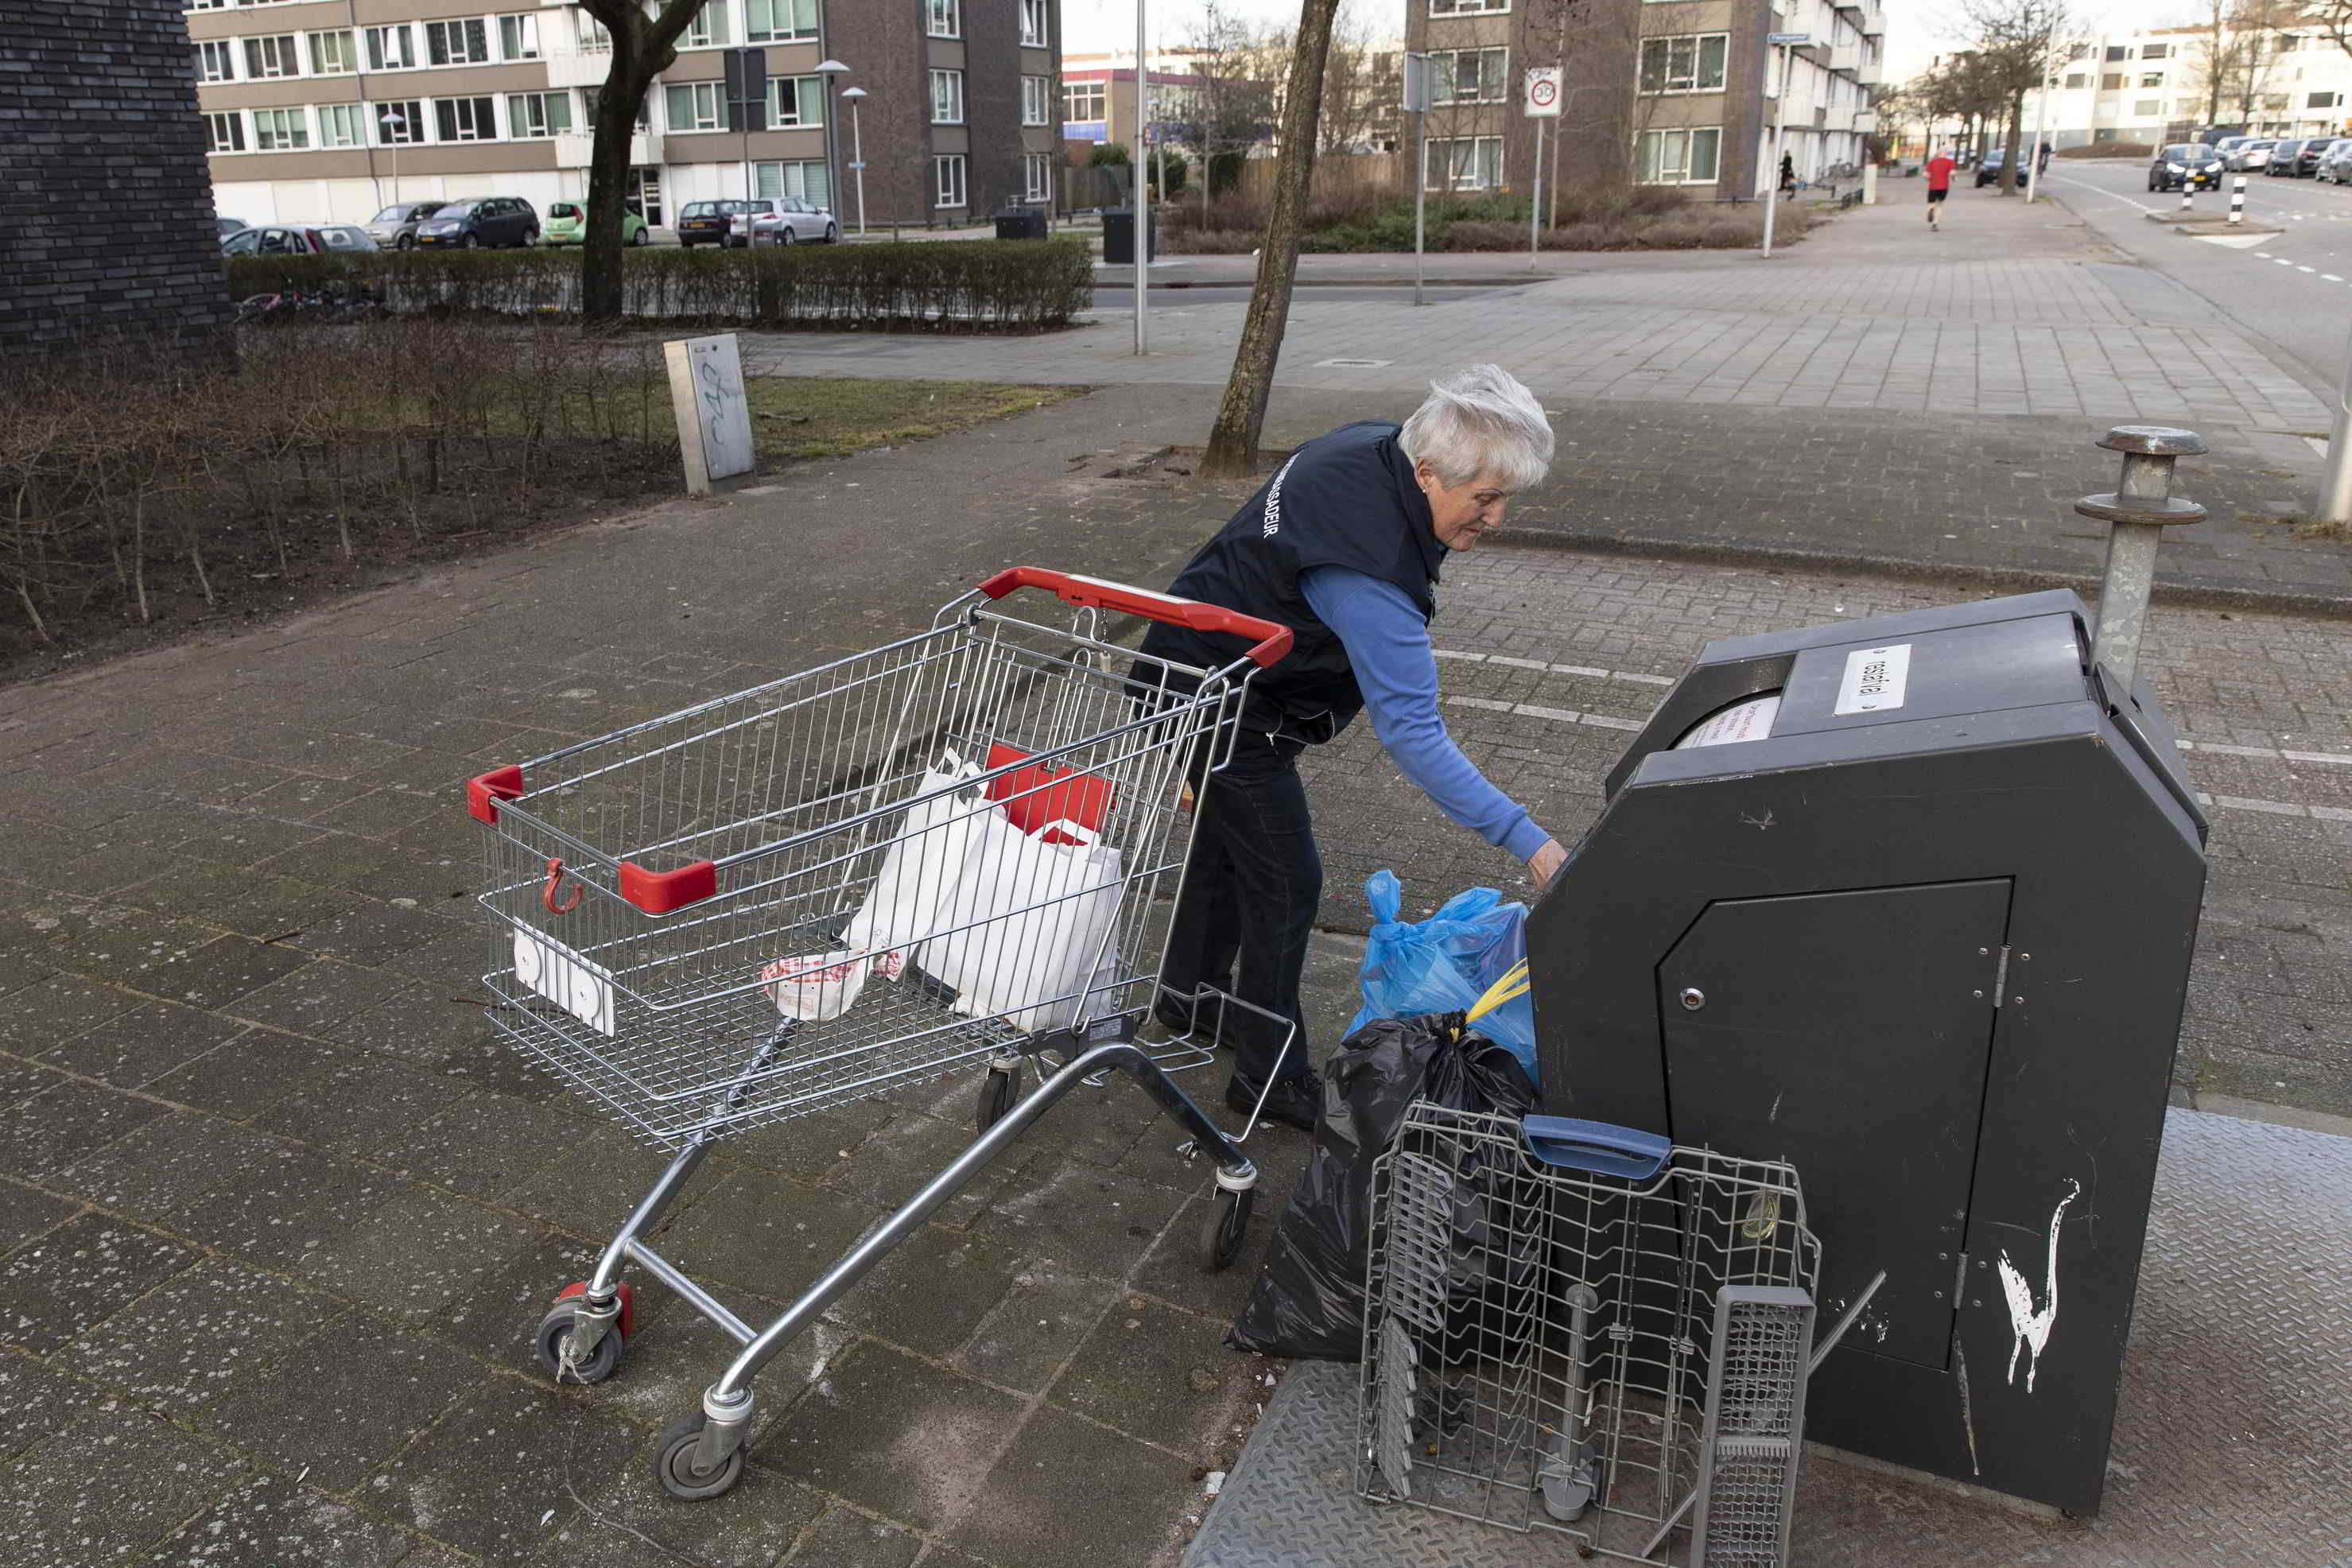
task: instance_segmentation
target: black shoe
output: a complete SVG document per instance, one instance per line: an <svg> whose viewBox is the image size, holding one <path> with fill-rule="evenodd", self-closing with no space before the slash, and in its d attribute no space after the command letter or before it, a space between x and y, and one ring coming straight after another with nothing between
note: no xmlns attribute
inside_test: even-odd
<svg viewBox="0 0 2352 1568"><path fill-rule="evenodd" d="M1319 1080L1309 1077L1294 1077L1276 1081L1260 1110L1256 1105L1261 1089L1236 1076L1228 1081L1223 1097L1228 1109L1246 1117L1255 1109L1261 1120L1279 1122L1309 1133L1315 1131L1322 1100Z"/></svg>

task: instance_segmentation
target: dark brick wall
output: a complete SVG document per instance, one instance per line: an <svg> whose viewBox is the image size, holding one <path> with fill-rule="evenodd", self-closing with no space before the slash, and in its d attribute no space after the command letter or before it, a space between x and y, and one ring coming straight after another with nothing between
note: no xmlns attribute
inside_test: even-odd
<svg viewBox="0 0 2352 1568"><path fill-rule="evenodd" d="M226 352L231 308L214 226L215 214L189 38L178 0L0 0L0 357L49 354L79 342L124 336L177 339L204 352Z"/></svg>

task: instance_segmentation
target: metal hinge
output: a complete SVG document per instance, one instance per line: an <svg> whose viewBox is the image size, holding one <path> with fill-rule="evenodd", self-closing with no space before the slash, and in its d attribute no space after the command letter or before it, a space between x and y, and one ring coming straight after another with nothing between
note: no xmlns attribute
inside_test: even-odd
<svg viewBox="0 0 2352 1568"><path fill-rule="evenodd" d="M1999 1009L2001 1005L2006 988L2006 975L2011 951L2008 945L2002 945L1998 950L1998 962L1992 998L1995 1008Z"/></svg>

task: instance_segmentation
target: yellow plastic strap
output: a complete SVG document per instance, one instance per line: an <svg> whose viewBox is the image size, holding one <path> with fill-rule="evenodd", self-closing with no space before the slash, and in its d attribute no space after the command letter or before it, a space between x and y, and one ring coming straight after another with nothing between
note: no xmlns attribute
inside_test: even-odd
<svg viewBox="0 0 2352 1568"><path fill-rule="evenodd" d="M1523 958L1495 982L1466 1014L1466 1021L1475 1021L1486 1014L1528 993L1529 989L1527 963Z"/></svg>

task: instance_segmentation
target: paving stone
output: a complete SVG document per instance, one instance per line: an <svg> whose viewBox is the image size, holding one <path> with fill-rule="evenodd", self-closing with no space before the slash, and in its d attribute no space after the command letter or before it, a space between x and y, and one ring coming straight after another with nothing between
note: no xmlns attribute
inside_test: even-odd
<svg viewBox="0 0 2352 1568"><path fill-rule="evenodd" d="M101 1025L140 1005L143 999L100 981L75 974L57 974L16 992L0 1010L0 1049L36 1058L56 1045Z"/></svg>
<svg viewBox="0 0 2352 1568"><path fill-rule="evenodd" d="M469 1056L484 1047L512 1055L512 1048L497 1040L480 1002L454 987L408 984L377 1005L329 1025L328 1037L341 1043L422 1065L439 1066L456 1057Z"/></svg>
<svg viewBox="0 0 2352 1568"><path fill-rule="evenodd" d="M27 1448L58 1432L100 1394L90 1386L31 1357L13 1354L0 1357L0 1467ZM0 1468L0 1483L5 1480L7 1469Z"/></svg>
<svg viewBox="0 0 2352 1568"><path fill-rule="evenodd" d="M100 1564L138 1563L154 1542L252 1473L247 1461L217 1447L155 1421L114 1400L89 1405L56 1437L31 1449L0 1478L0 1490L11 1499L10 1528L0 1533L0 1568L95 1568Z"/></svg>
<svg viewBox="0 0 2352 1568"><path fill-rule="evenodd" d="M0 1111L0 1171L45 1184L94 1152L163 1115L169 1107L103 1086L73 1079L61 1079Z"/></svg>
<svg viewBox="0 0 2352 1568"><path fill-rule="evenodd" d="M902 1527L876 1520L836 1503L825 1511L779 1568L909 1568L924 1546L923 1538Z"/></svg>
<svg viewBox="0 0 2352 1568"><path fill-rule="evenodd" d="M1212 1211L1215 1200L1205 1191L1190 1197L1146 1257L1127 1277L1127 1284L1139 1293L1186 1308L1213 1320L1228 1322L1239 1312L1251 1286L1263 1269L1282 1204L1282 1187L1269 1183L1263 1186L1241 1252L1229 1268L1213 1273L1200 1267L1198 1239L1201 1226Z"/></svg>
<svg viewBox="0 0 2352 1568"><path fill-rule="evenodd" d="M870 1099L728 1136L718 1145L720 1159L761 1166L803 1182L821 1183L825 1176L862 1152L869 1137L902 1112L879 1099Z"/></svg>
<svg viewBox="0 0 2352 1568"><path fill-rule="evenodd" d="M825 1179L825 1185L856 1195L878 1206L895 1210L918 1193L971 1145L977 1134L972 1121L944 1121L924 1114L901 1111L856 1146L849 1159L836 1163ZM1043 1135L1036 1141L1025 1139L1013 1145L939 1210L934 1223L956 1226L970 1226L994 1199L1021 1179L1022 1173L1044 1145Z"/></svg>
<svg viewBox="0 0 2352 1568"><path fill-rule="evenodd" d="M9 996L58 973L59 965L42 955L0 952L0 997Z"/></svg>
<svg viewBox="0 0 2352 1568"><path fill-rule="evenodd" d="M0 1256L72 1217L79 1207L78 1204L8 1182L0 1182Z"/></svg>
<svg viewBox="0 0 2352 1568"><path fill-rule="evenodd" d="M218 929L196 921L126 905L108 903L91 906L88 919L77 921L50 943L47 952L61 968L103 978L124 988L153 992L152 977L164 966L217 938Z"/></svg>
<svg viewBox="0 0 2352 1568"><path fill-rule="evenodd" d="M394 955L415 949L448 934L452 923L442 917L354 896L352 905L340 915L305 929L299 936L288 939L289 944L317 954L364 964L380 964Z"/></svg>
<svg viewBox="0 0 2352 1568"><path fill-rule="evenodd" d="M163 1224L179 1233L205 1237L210 1245L267 1268L292 1268L310 1250L343 1235L398 1195L398 1179L313 1149L288 1144L262 1152L262 1157L240 1173L240 1179L166 1212Z"/></svg>
<svg viewBox="0 0 2352 1568"><path fill-rule="evenodd" d="M236 874L240 885L203 918L257 940L290 942L301 932L336 919L367 900L345 889L323 887L290 879L247 871Z"/></svg>
<svg viewBox="0 0 2352 1568"><path fill-rule="evenodd" d="M931 1357L944 1357L972 1337L979 1325L1003 1300L1023 1271L1023 1259L998 1243L925 1225L883 1258L869 1275L832 1307L832 1315L852 1329L885 1339Z"/></svg>
<svg viewBox="0 0 2352 1568"><path fill-rule="evenodd" d="M85 1214L16 1248L0 1269L0 1340L37 1354L50 1354L194 1263L200 1254L178 1242L92 1214Z"/></svg>
<svg viewBox="0 0 2352 1568"><path fill-rule="evenodd" d="M198 949L163 964L144 978L149 989L170 999L208 1008L226 1007L302 967L309 962L305 953L238 936L224 935Z"/></svg>
<svg viewBox="0 0 2352 1568"><path fill-rule="evenodd" d="M562 1394L494 1378L446 1415L434 1428L384 1466L359 1494L364 1505L461 1549L498 1562L515 1562L545 1544L551 1531L567 1526L579 1511L577 1498L598 1497L618 1474L637 1471L644 1446L638 1432L604 1416L593 1407L593 1393ZM654 1487L648 1464L642 1485Z"/></svg>
<svg viewBox="0 0 2352 1568"><path fill-rule="evenodd" d="M249 1021L326 1039L350 1018L392 995L404 984L398 976L328 959L312 960L292 949L270 948L295 959L295 963L280 968L274 981L224 1005L224 1010Z"/></svg>
<svg viewBox="0 0 2352 1568"><path fill-rule="evenodd" d="M926 1531L939 1531L970 1509L985 1482L990 1466L1023 1419L1023 1402L886 1347L866 1342L841 1357L753 1452L755 1462L777 1468L860 1506Z"/></svg>
<svg viewBox="0 0 2352 1568"><path fill-rule="evenodd" d="M143 1561L150 1568L421 1568L416 1538L280 1475L252 1475L188 1523Z"/></svg>
<svg viewBox="0 0 2352 1568"><path fill-rule="evenodd" d="M147 1002L42 1053L42 1060L63 1070L123 1089L139 1088L246 1032L247 1025L200 1010L163 1002Z"/></svg>
<svg viewBox="0 0 2352 1568"><path fill-rule="evenodd" d="M691 1276L732 1281L772 1298L790 1300L843 1255L882 1213L877 1207L852 1196L799 1184L762 1171L739 1169L677 1221L663 1247L664 1253Z"/></svg>
<svg viewBox="0 0 2352 1568"><path fill-rule="evenodd" d="M313 1334L343 1309L318 1293L227 1259L204 1258L58 1352L61 1363L134 1401L177 1415L178 1408L216 1400L259 1367Z"/></svg>
<svg viewBox="0 0 2352 1568"><path fill-rule="evenodd" d="M264 1112L291 1096L316 1088L347 1059L331 1048L268 1028L252 1028L147 1084L143 1092L235 1120L245 1120Z"/></svg>
<svg viewBox="0 0 2352 1568"><path fill-rule="evenodd" d="M203 1113L175 1109L75 1164L53 1183L87 1200L143 1219L156 1220L173 1209L193 1206L206 1194L245 1179L247 1172L278 1158L286 1142Z"/></svg>
<svg viewBox="0 0 2352 1568"><path fill-rule="evenodd" d="M367 1152L377 1161L415 1180L478 1198L494 1200L562 1159L593 1130L589 1122L557 1110L499 1095L476 1093L420 1124L385 1130L382 1142Z"/></svg>
<svg viewBox="0 0 2352 1568"><path fill-rule="evenodd" d="M256 1125L340 1152L368 1153L380 1149L404 1129L415 1128L467 1095L465 1084L419 1071L404 1065L361 1058L339 1062L310 1088L300 1089L258 1116Z"/></svg>
<svg viewBox="0 0 2352 1568"><path fill-rule="evenodd" d="M740 1352L740 1344L659 1283L631 1269L636 1290L635 1330L626 1347L624 1373L594 1390L597 1407L607 1415L656 1431L699 1409L702 1396ZM789 1412L800 1395L859 1340L822 1320L784 1346L757 1375L751 1439L756 1447ZM756 1328L764 1328L782 1315L787 1304L730 1288L716 1292L730 1310ZM535 1309L522 1328L526 1334L541 1315Z"/></svg>
<svg viewBox="0 0 2352 1568"><path fill-rule="evenodd" d="M531 1222L425 1188L412 1187L366 1215L356 1225L305 1253L294 1272L306 1282L396 1318L431 1316L509 1256L520 1252L541 1233Z"/></svg>
<svg viewBox="0 0 2352 1568"><path fill-rule="evenodd" d="M1096 1166L1040 1164L1028 1179L1010 1188L974 1227L976 1233L991 1237L1031 1258L1048 1260L1111 1279L1124 1276L1144 1254L1184 1200L1181 1194L1112 1174Z"/></svg>
<svg viewBox="0 0 2352 1568"><path fill-rule="evenodd" d="M948 1544L990 1559L1033 1568L1092 1568L1104 1563L1139 1564L1160 1562L1187 1509L1197 1503L1199 1488L1190 1476L1193 1464L1049 1407L1037 1413L987 1476L971 1508L944 1537Z"/></svg>
<svg viewBox="0 0 2352 1568"><path fill-rule="evenodd" d="M478 1363L363 1311L352 1311L328 1323L321 1331L271 1364L239 1380L236 1386L195 1414L193 1419L211 1432L292 1472L309 1471L306 1479L323 1489L350 1494L363 1479L486 1379ZM388 1511L379 1495L362 1489L356 1500L373 1511Z"/></svg>
<svg viewBox="0 0 2352 1568"><path fill-rule="evenodd" d="M602 1248L572 1238L539 1232L520 1248L505 1253L463 1291L413 1327L491 1364L542 1377L533 1356L531 1340L537 1323L564 1287L588 1277Z"/></svg>
<svg viewBox="0 0 2352 1568"><path fill-rule="evenodd" d="M594 1126L560 1159L501 1198L501 1205L541 1218L554 1226L601 1244L620 1227L669 1161L667 1156L641 1143L614 1126ZM688 1182L665 1217L672 1226L726 1183L706 1170Z"/></svg>
<svg viewBox="0 0 2352 1568"><path fill-rule="evenodd" d="M1118 1301L1098 1320L1066 1368L1047 1391L1047 1401L1177 1453L1207 1454L1213 1449L1249 1397L1255 1359L1234 1355L1222 1344L1226 1323L1133 1298Z"/></svg>
<svg viewBox="0 0 2352 1568"><path fill-rule="evenodd" d="M1040 1391L1055 1377L1107 1309L1124 1301L1125 1292L1112 1282L1034 1263L1014 1279L1011 1291L976 1327L968 1342L952 1358L955 1364L993 1383L1024 1391Z"/></svg>
<svg viewBox="0 0 2352 1568"><path fill-rule="evenodd" d="M167 846L176 854L239 868L323 837L321 826L243 812L211 809L180 820L194 830Z"/></svg>

